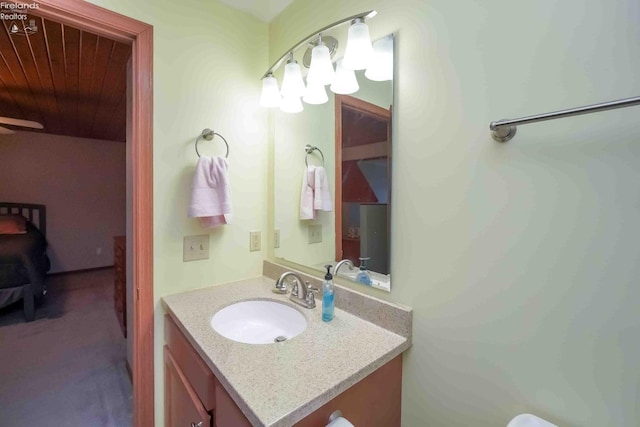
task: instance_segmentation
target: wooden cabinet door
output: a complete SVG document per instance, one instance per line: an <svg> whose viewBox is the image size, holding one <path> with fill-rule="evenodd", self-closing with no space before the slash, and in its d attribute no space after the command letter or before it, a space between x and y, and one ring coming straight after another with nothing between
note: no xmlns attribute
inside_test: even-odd
<svg viewBox="0 0 640 427"><path fill-rule="evenodd" d="M329 421L329 416L338 409L355 427L400 427L401 423L402 358L402 354L395 358L318 409L293 426L298 427L314 427L325 426Z"/></svg>
<svg viewBox="0 0 640 427"><path fill-rule="evenodd" d="M165 427L211 427L211 418L204 408L197 395L176 363L167 346L164 346L165 375Z"/></svg>
<svg viewBox="0 0 640 427"><path fill-rule="evenodd" d="M251 424L238 407L219 382L217 382L215 390L216 398L215 423L215 427L252 427Z"/></svg>

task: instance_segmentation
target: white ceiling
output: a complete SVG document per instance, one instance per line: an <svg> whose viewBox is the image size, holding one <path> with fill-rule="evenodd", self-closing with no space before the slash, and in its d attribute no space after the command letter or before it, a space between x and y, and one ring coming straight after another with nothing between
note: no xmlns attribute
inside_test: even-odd
<svg viewBox="0 0 640 427"><path fill-rule="evenodd" d="M223 2L234 8L248 12L265 22L269 22L290 4L294 1L292 0L220 0Z"/></svg>

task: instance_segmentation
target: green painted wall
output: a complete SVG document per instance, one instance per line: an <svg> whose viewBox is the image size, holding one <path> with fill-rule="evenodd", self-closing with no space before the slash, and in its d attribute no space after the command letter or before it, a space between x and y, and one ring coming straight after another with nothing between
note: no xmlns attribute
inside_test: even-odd
<svg viewBox="0 0 640 427"><path fill-rule="evenodd" d="M638 108L520 127L514 140L504 145L493 141L487 128L490 121L628 97L640 93L637 18L640 8L635 1L549 1L530 2L461 0L325 1L297 0L269 26L270 63L306 34L338 19L373 8L379 15L370 21L372 38L395 32L398 72L394 143L392 237L392 293L375 295L414 307L414 345L404 358L403 425L409 427L505 426L517 413L532 412L565 427L640 426L637 362L640 358L639 268L640 154Z"/></svg>
<svg viewBox="0 0 640 427"><path fill-rule="evenodd" d="M264 214L274 186L267 164L272 170L273 128L257 105L261 73L288 47L314 29L348 15L374 7L380 14L370 22L374 38L394 31L399 65L393 180L392 268L394 279L392 294L375 294L414 307L414 345L405 357L402 423L406 426L504 426L517 413L530 411L565 426L639 425L637 362L640 358L638 302L638 229L640 128L632 109L521 127L515 140L504 145L493 142L488 133L488 121L631 96L640 92L636 71L640 63L636 50L638 5L629 0L612 4L601 1L532 2L419 0L326 2L298 0L269 26L214 1L157 1L93 0L97 4L155 25L154 79L155 297L260 274L261 259L268 251L248 253L248 230L273 228ZM202 232L185 214L190 175L195 163L192 142L203 127L212 127L229 139L236 224L211 233L211 260L182 264L182 236ZM162 426L161 307L156 305L156 424ZM221 153L212 142L209 154Z"/></svg>
<svg viewBox="0 0 640 427"><path fill-rule="evenodd" d="M268 115L257 103L261 88L260 77L267 64L267 24L219 2L202 0L137 2L118 0L94 0L96 4L153 25L154 29L154 296L156 300L155 333L155 401L156 425L163 426L163 371L162 367L163 311L159 299L165 295L260 275L265 251L249 252L249 231L256 230L266 233L267 175L267 148ZM197 159L194 149L194 140L206 126L224 135L230 146L229 167L234 213L233 224L210 231L201 228L196 220L187 218L186 211L189 199L191 179ZM210 260L182 263L183 235L210 234ZM224 143L217 138L199 143L202 155L224 155Z"/></svg>

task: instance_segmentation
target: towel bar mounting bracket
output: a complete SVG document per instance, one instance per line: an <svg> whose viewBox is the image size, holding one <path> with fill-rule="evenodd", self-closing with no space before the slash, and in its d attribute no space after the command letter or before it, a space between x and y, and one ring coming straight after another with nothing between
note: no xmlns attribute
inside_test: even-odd
<svg viewBox="0 0 640 427"><path fill-rule="evenodd" d="M490 127L492 131L492 136L495 141L500 142L506 142L512 139L516 134L517 130L517 126L501 126L503 127L496 126L496 122L491 122Z"/></svg>

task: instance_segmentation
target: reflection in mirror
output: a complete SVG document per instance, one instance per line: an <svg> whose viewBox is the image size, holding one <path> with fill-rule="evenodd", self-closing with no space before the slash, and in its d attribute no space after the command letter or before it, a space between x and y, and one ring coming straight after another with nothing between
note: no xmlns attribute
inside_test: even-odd
<svg viewBox="0 0 640 427"><path fill-rule="evenodd" d="M355 72L359 87L358 91L349 95L335 95L328 90L329 102L319 105L304 104L303 112L292 114L276 111L274 116L274 226L279 235L279 244L274 253L276 258L322 271L325 264L335 264L342 259L350 259L356 267L352 270L346 265L340 268L339 276L356 281L363 258L373 287L390 291L390 255L391 168L393 80L373 81L366 77L364 70ZM301 208L304 204L305 185L319 184L314 196L322 194L322 183L315 180L324 177L331 204L329 211L326 206L313 210L311 219L303 219ZM318 149L309 153L304 149L307 144ZM393 36L387 36L389 43L393 48Z"/></svg>
<svg viewBox="0 0 640 427"><path fill-rule="evenodd" d="M345 95L336 95L335 113L336 135L336 181L339 185L335 186L336 214L336 257L350 260L356 265L360 265L364 260L369 270L385 275L389 275L389 243L390 157L391 108L385 109L377 105L358 98Z"/></svg>

